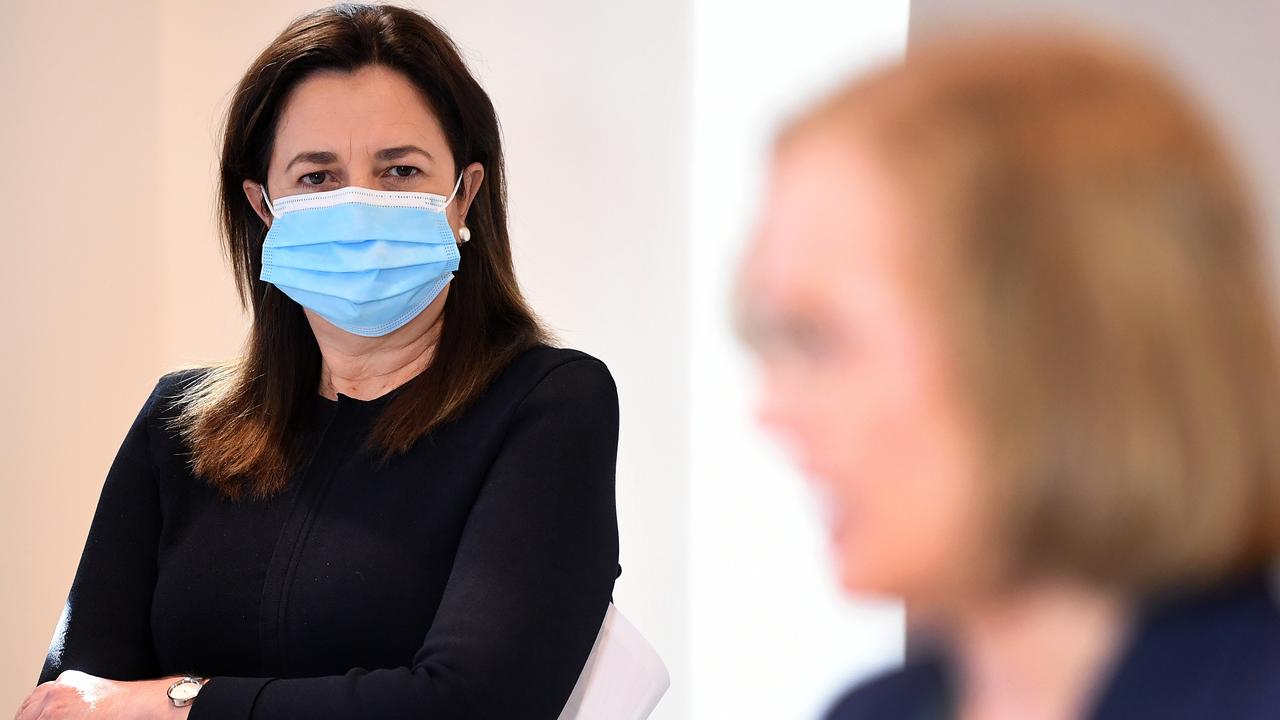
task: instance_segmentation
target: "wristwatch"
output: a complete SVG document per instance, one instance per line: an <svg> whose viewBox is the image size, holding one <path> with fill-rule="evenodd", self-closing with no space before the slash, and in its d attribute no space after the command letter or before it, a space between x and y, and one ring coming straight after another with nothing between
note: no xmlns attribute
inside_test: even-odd
<svg viewBox="0 0 1280 720"><path fill-rule="evenodd" d="M182 707L191 704L195 699L208 678L189 676L185 676L170 685L167 690L167 694L173 706Z"/></svg>

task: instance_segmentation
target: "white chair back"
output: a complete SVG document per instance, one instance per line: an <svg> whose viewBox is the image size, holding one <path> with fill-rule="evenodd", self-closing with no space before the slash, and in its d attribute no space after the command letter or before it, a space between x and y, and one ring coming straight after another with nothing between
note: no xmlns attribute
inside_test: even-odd
<svg viewBox="0 0 1280 720"><path fill-rule="evenodd" d="M610 602L598 636L578 681L561 715L559 720L646 720L670 686L670 676L660 657L633 625Z"/></svg>

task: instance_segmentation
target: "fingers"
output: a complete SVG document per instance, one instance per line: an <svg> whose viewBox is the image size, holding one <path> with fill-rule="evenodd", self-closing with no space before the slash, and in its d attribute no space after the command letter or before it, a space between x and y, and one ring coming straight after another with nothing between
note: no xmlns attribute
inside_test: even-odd
<svg viewBox="0 0 1280 720"><path fill-rule="evenodd" d="M35 720L38 716L43 707L43 701L49 689L56 681L47 681L37 686L25 699L14 716L14 720Z"/></svg>

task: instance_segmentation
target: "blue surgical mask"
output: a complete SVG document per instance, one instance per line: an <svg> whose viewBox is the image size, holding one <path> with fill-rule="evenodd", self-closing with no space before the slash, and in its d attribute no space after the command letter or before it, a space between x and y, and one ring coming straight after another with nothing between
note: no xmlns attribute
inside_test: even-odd
<svg viewBox="0 0 1280 720"><path fill-rule="evenodd" d="M270 282L295 301L348 332L365 337L386 335L412 320L435 299L451 279L460 262L458 243L444 213L461 184L461 174L450 197L429 193L374 190L353 185L329 191L291 195L270 201L263 186L263 199L274 218L263 244L260 280Z"/></svg>

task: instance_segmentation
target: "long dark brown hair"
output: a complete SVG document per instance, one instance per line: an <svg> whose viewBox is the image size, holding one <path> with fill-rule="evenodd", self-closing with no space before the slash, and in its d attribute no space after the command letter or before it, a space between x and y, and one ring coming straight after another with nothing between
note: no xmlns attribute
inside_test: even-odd
<svg viewBox="0 0 1280 720"><path fill-rule="evenodd" d="M230 499L266 498L283 489L304 459L300 428L314 409L321 371L320 351L302 308L271 284L260 280L262 246L267 228L245 196L241 182L248 177L265 185L278 119L290 90L314 72L324 70L353 71L372 64L399 71L415 84L439 118L458 168L479 161L486 175L466 218L474 239L466 244L443 311L441 334L429 367L406 383L382 412L368 441L383 461L408 449L423 435L460 414L516 355L548 337L523 299L514 274L507 227L506 193L499 124L489 97L467 69L453 41L425 15L388 5L339 4L298 17L258 56L239 83L227 111L221 154L219 212L225 251L231 263L242 307L252 312L251 333L241 356L213 366L182 392L173 425L190 449L192 470Z"/></svg>

